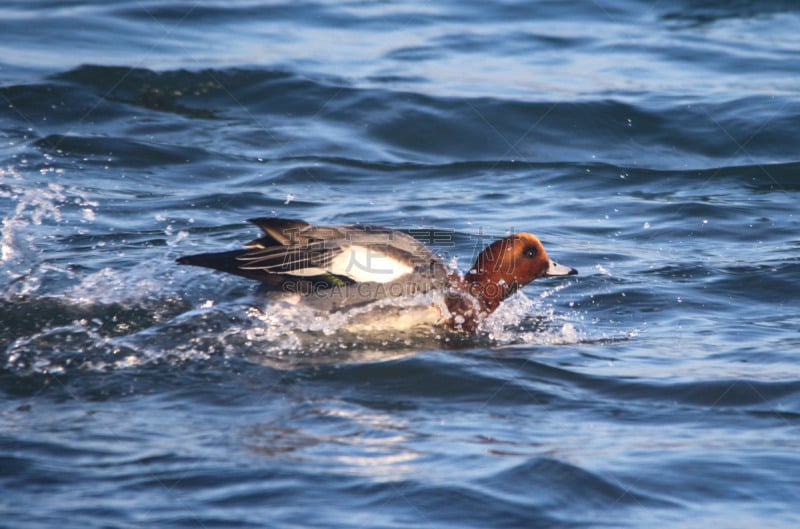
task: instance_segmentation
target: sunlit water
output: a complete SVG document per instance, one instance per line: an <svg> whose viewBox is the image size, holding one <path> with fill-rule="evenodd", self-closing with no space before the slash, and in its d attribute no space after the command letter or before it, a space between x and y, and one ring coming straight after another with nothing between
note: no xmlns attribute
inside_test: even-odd
<svg viewBox="0 0 800 529"><path fill-rule="evenodd" d="M8 1L0 9L0 400L0 525L17 528L110 527L796 527L800 524L800 368L800 255L798 126L800 121L798 9L793 2L729 2L313 3L120 1L66 2ZM516 230L536 233L556 260L579 269L579 276L538 280L510 299L471 337L432 327L370 333L347 330L363 313L327 314L266 299L246 280L173 263L180 255L235 247L257 235L245 218L279 216L329 224L369 223L448 234L429 243L448 264L465 271L485 244ZM397 302L404 312L438 300L423 296Z"/></svg>

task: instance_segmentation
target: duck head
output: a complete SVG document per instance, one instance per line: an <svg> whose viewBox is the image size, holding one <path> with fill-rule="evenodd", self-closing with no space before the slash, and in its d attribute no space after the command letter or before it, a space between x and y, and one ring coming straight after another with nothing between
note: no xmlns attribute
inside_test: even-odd
<svg viewBox="0 0 800 529"><path fill-rule="evenodd" d="M487 313L494 311L500 303L518 289L538 278L548 276L556 276L577 275L577 270L557 263L550 259L538 238L529 233L518 233L494 242L480 253L473 267L463 279L469 293L483 304Z"/></svg>

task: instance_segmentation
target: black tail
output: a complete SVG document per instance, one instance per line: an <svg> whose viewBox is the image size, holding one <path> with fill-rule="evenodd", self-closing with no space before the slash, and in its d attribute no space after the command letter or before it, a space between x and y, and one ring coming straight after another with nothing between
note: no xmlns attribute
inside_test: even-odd
<svg viewBox="0 0 800 529"><path fill-rule="evenodd" d="M198 254L180 257L175 261L179 264L205 267L259 281L272 285L278 285L286 279L280 274L274 274L266 272L262 270L244 270L238 267L242 263L236 258L249 250L235 250L226 252Z"/></svg>

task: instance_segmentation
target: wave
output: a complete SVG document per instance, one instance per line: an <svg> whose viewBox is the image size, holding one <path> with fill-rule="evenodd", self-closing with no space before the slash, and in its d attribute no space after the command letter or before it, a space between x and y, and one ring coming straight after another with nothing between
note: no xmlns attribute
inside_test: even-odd
<svg viewBox="0 0 800 529"><path fill-rule="evenodd" d="M136 68L87 65L52 76L45 85L13 85L1 89L24 123L46 113L47 121L37 126L41 146L64 141L62 132L54 127L66 123L93 123L94 136L106 129L133 139L149 128L162 143L192 149L185 139L177 140L187 127L175 122L167 115L218 122L209 129L209 145L234 146L237 151L256 152L268 159L308 156L309 150L324 158L341 158L379 164L388 162L444 165L455 159L481 163L593 163L598 159L625 168L713 171L736 167L760 167L780 185L794 186L792 179L782 176L781 167L798 163L789 142L800 111L800 102L791 97L751 96L711 102L626 101L610 99L552 101L520 100L485 97L447 97L373 87L358 87L340 78L274 69L177 70L155 71ZM126 119L136 107L148 113L132 124ZM341 143L341 136L364 138L358 145ZM170 122L167 127L151 128L145 124L150 120ZM300 135L315 130L314 147ZM101 156L114 146L102 146Z"/></svg>

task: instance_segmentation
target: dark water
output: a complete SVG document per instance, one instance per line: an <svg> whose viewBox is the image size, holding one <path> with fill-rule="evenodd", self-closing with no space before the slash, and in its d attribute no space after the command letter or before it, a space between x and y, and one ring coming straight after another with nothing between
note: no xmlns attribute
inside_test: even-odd
<svg viewBox="0 0 800 529"><path fill-rule="evenodd" d="M666 527L787 528L800 526L800 153L800 5L789 1L348 3L11 0L0 5L0 478L0 525L11 528L236 527ZM464 270L485 242L514 230L534 231L558 261L581 270L576 278L536 281L503 306L478 336L469 339L435 331L367 337L340 332L344 319L260 303L248 281L173 265L178 255L236 246L256 235L244 218L275 215L325 223L372 222L398 228L433 228L452 235L434 248Z"/></svg>

